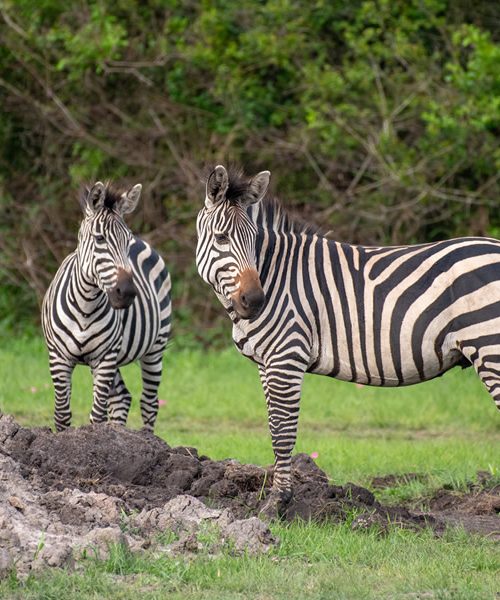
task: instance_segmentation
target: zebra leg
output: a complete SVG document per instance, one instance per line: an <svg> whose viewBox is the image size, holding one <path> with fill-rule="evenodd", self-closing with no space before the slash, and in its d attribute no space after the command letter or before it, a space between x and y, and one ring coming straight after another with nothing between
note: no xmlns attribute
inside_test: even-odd
<svg viewBox="0 0 500 600"><path fill-rule="evenodd" d="M69 427L71 423L71 412L70 408L71 388L71 383L72 373L74 369L74 364L69 363L51 354L49 359L50 371L55 393L55 406L54 419L56 431L61 431Z"/></svg>
<svg viewBox="0 0 500 600"><path fill-rule="evenodd" d="M126 423L131 403L132 397L124 382L124 381L119 369L116 372L113 384L110 390L108 398L108 408L111 422L125 425Z"/></svg>
<svg viewBox="0 0 500 600"><path fill-rule="evenodd" d="M141 412L144 428L153 432L157 416L159 403L158 400L158 389L160 384L162 372L162 360L164 348L162 346L159 350L153 351L143 356L140 360L141 369L142 373L143 389L140 402L141 408Z"/></svg>
<svg viewBox="0 0 500 600"><path fill-rule="evenodd" d="M269 410L269 396L267 382L266 369L264 365L258 363L258 367L259 375L264 393L266 401L266 405Z"/></svg>
<svg viewBox="0 0 500 600"><path fill-rule="evenodd" d="M291 475L291 456L296 440L301 391L305 368L291 357L275 365L259 366L259 372L266 399L269 425L275 459L272 491L260 512L264 516L272 518L276 516L292 496Z"/></svg>
<svg viewBox="0 0 500 600"><path fill-rule="evenodd" d="M500 410L500 346L488 346L473 351L467 352L468 348L463 349L463 353L472 363L478 375L490 394L497 408Z"/></svg>
<svg viewBox="0 0 500 600"><path fill-rule="evenodd" d="M92 366L93 382L93 404L90 416L90 423L99 423L106 422L108 417L108 400L109 394L114 382L117 370L116 363L116 353L114 355L103 360L99 364Z"/></svg>

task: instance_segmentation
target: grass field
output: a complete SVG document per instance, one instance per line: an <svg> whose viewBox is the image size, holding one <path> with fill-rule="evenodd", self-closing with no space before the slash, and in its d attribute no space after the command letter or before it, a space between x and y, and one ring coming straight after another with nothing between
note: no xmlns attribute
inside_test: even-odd
<svg viewBox="0 0 500 600"><path fill-rule="evenodd" d="M70 574L60 571L46 572L22 584L13 578L0 585L0 598L163 598L167 591L172 598L465 598L495 598L500 590L498 546L486 539L467 535L456 530L437 540L428 532L416 533L394 530L387 536L351 531L348 525L273 525L282 545L270 556L255 558L224 555L216 559L203 555L193 560L151 555L133 557L118 549L104 564L88 560L79 571ZM391 488L378 495L384 501L411 501L422 504L433 489L445 485L460 489L482 469L500 476L500 415L472 369L455 370L427 384L394 390L360 387L320 377L306 376L302 402L297 451L318 454L317 462L336 483L353 482L367 486L374 475L416 472L429 474L428 480ZM159 397L163 400L155 432L172 445L191 445L215 459L231 457L243 462L270 464L273 458L267 426L264 400L255 366L232 349L217 353L177 349L174 343L165 357L165 373ZM12 414L24 425L52 425L53 398L45 348L41 339L2 342L0 350L0 410ZM91 404L91 382L89 370L82 367L75 371L73 387L73 425L86 424ZM135 400L140 392L140 369L133 364L122 371ZM137 401L133 402L128 426L141 426Z"/></svg>

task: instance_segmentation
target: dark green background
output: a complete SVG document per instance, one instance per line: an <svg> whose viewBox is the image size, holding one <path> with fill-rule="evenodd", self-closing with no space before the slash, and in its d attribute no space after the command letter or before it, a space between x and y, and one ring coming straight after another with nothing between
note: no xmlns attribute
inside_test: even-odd
<svg viewBox="0 0 500 600"><path fill-rule="evenodd" d="M248 173L268 168L272 173L272 190L289 207L332 233L336 239L370 244L419 242L466 234L500 236L500 213L498 205L500 82L499 11L495 2L483 0L336 1L286 0L276 1L224 0L215 2L103 0L96 2L49 0L0 1L0 335L37 331L39 301L60 260L75 247L79 210L76 200L79 187L85 181L112 179L124 185L144 183L142 203L129 223L164 254L174 278L175 325L179 339L209 341L229 338L229 328L211 290L200 281L194 265L195 218L204 197L203 176L208 165L231 162L243 166Z"/></svg>

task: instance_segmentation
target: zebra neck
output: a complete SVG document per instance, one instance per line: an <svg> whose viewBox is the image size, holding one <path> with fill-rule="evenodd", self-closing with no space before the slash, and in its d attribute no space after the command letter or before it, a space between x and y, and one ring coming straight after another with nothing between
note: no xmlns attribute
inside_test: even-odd
<svg viewBox="0 0 500 600"><path fill-rule="evenodd" d="M265 292L269 291L267 290L270 280L275 272L280 266L289 249L291 242L292 233L278 232L271 230L260 230L256 242L256 268L259 275L260 282Z"/></svg>
<svg viewBox="0 0 500 600"><path fill-rule="evenodd" d="M83 313L92 314L99 308L108 302L106 293L101 290L96 283L85 274L81 264L80 258L77 251L68 287L68 292L72 297Z"/></svg>

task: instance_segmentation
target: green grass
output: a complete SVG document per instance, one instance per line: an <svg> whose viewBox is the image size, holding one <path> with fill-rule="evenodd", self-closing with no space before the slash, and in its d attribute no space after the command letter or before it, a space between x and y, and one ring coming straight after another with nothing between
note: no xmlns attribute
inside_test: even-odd
<svg viewBox="0 0 500 600"><path fill-rule="evenodd" d="M159 555L131 556L118 549L107 562L85 561L77 572L52 570L32 577L23 585L12 578L0 585L0 598L163 598L166 592L173 598L414 598L427 592L434 598L493 598L500 589L498 549L491 541L454 531L437 540L427 531L418 534L395 529L383 538L372 532L352 532L347 525L274 525L282 544L271 556L238 558L226 554L214 559L203 555L193 560ZM444 484L459 489L481 469L500 475L500 415L473 370L455 370L429 383L398 389L381 389L357 386L320 377L305 376L297 451L320 454L316 462L338 483L349 481L367 485L375 475L416 472L426 475L424 480L404 482L379 494L384 501L418 500ZM265 405L256 367L233 349L217 353L177 349L174 343L165 356L165 373L159 396L167 402L160 409L155 432L173 445L191 445L215 459L232 457L244 462L271 464L273 459L266 419ZM0 410L12 414L24 425L52 425L53 398L45 348L41 339L3 341L0 350ZM91 382L89 370L82 367L75 371L73 387L73 425L87 423L91 402ZM140 370L133 364L122 371L134 398L128 426L139 427Z"/></svg>
<svg viewBox="0 0 500 600"><path fill-rule="evenodd" d="M13 578L0 585L2 597L23 600L39 598L47 599L127 598L160 599L164 598L221 600L226 599L308 599L436 598L462 600L494 598L498 588L498 558L488 540L471 537L459 531L448 532L442 539L435 539L428 530L417 534L398 530L385 537L379 537L374 532L354 533L346 526L293 525L273 527L282 540L279 549L271 555L256 557L222 555L214 558L202 554L195 559L174 558L164 554L132 555L122 548L114 548L109 559L101 563L89 558L78 572L54 570L31 576L23 585Z"/></svg>
<svg viewBox="0 0 500 600"><path fill-rule="evenodd" d="M319 453L317 461L338 484L350 481L365 483L373 476L389 473L423 472L430 475L435 485L460 483L474 477L477 470L499 470L500 413L472 369L464 370L456 369L433 381L400 389L363 387L322 377L307 375L304 386L296 451ZM215 459L231 457L244 462L270 465L273 461L264 399L256 367L231 348L223 352L177 351L174 344L165 357L164 377L159 396L167 403L159 409L156 433L173 445L191 445ZM23 425L53 425L53 393L47 363L47 353L41 339L14 341L0 349L0 410L14 415ZM87 424L92 400L91 378L89 368L76 367L73 379L73 425ZM122 371L134 398L129 418L129 427L141 427L138 402L141 386L139 366L131 364Z"/></svg>

